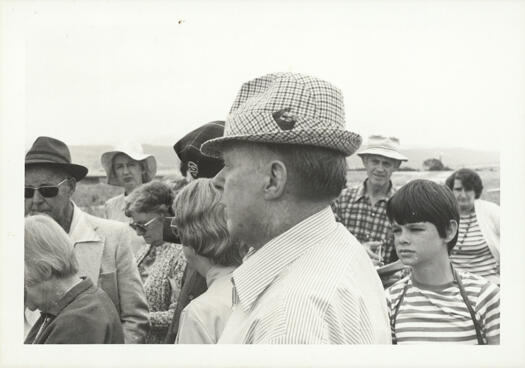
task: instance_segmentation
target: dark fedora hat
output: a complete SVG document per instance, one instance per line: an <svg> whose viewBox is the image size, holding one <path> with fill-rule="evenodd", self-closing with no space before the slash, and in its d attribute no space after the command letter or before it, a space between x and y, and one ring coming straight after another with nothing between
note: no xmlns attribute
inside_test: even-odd
<svg viewBox="0 0 525 368"><path fill-rule="evenodd" d="M209 140L223 136L225 123L224 121L214 121L203 125L187 134L176 143L173 147L177 155L181 161L181 171L184 176L188 170L193 178L213 178L223 167L223 160L203 155L200 149L202 144Z"/></svg>
<svg viewBox="0 0 525 368"><path fill-rule="evenodd" d="M70 152L65 143L54 138L41 136L36 139L32 146L26 154L25 159L25 167L36 166L51 166L59 168L69 173L78 181L84 178L89 170L86 167L71 163L71 157Z"/></svg>

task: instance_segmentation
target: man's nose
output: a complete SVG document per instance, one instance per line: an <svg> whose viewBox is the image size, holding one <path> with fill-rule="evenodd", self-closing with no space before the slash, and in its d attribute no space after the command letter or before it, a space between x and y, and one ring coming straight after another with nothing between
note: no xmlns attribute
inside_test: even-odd
<svg viewBox="0 0 525 368"><path fill-rule="evenodd" d="M397 240L399 244L406 244L408 243L408 239L406 231L401 230L397 235Z"/></svg>
<svg viewBox="0 0 525 368"><path fill-rule="evenodd" d="M36 204L40 203L44 201L44 197L40 194L39 190L35 189L32 197L31 198L32 204Z"/></svg>

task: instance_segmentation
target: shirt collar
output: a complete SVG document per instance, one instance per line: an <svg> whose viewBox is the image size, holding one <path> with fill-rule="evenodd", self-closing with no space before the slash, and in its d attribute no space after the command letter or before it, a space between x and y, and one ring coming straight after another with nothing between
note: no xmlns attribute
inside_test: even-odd
<svg viewBox="0 0 525 368"><path fill-rule="evenodd" d="M234 271L236 267L234 266L230 266L228 267L216 265L211 267L208 271L206 275L206 279L207 287L209 288L214 281L225 276L230 274Z"/></svg>
<svg viewBox="0 0 525 368"><path fill-rule="evenodd" d="M354 202L356 202L363 198L368 196L366 189L368 178L361 183L357 189L356 196L355 194ZM390 198L395 192L395 189L393 185L391 179L389 182L389 189L386 195L386 198ZM380 199L383 200L385 199Z"/></svg>
<svg viewBox="0 0 525 368"><path fill-rule="evenodd" d="M263 291L270 285L283 269L294 261L316 244L334 231L337 225L334 215L329 206L297 224L290 229L271 240L244 260L243 264L233 272L232 282L242 308L245 312L249 311L252 305Z"/></svg>
<svg viewBox="0 0 525 368"><path fill-rule="evenodd" d="M92 225L88 223L86 215L82 210L78 208L74 202L72 202L74 207L73 212L72 222L71 222L69 234L72 239L74 243L96 241L101 241L101 238L94 230Z"/></svg>
<svg viewBox="0 0 525 368"><path fill-rule="evenodd" d="M83 277L81 281L77 283L67 291L65 293L61 298L52 305L46 313L51 315L56 316L68 305L79 295L94 285L89 278Z"/></svg>

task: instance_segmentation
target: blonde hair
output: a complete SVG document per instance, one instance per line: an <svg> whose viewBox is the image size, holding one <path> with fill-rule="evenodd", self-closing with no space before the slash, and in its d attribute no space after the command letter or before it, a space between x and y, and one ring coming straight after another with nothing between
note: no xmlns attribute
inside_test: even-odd
<svg viewBox="0 0 525 368"><path fill-rule="evenodd" d="M177 230L183 245L193 248L197 254L210 259L216 263L225 266L236 266L242 262L238 247L233 244L227 229L224 207L220 202L221 194L213 185L211 179L201 178L193 181L180 190L174 201L174 213Z"/></svg>
<svg viewBox="0 0 525 368"><path fill-rule="evenodd" d="M74 253L74 249L73 242L60 225L47 215L37 215L25 217L24 236L24 246L25 278L26 283L35 283L48 280L54 277L59 278L64 278L74 275L78 272L78 262Z"/></svg>

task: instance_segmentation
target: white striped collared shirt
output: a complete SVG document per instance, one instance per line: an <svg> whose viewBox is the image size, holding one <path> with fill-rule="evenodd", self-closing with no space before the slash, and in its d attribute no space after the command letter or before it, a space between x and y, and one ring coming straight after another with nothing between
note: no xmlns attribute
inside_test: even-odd
<svg viewBox="0 0 525 368"><path fill-rule="evenodd" d="M336 223L333 212L327 207L272 240L245 259L244 263L233 273L233 310L218 343L307 344L391 344L391 337L387 308L383 287L371 261L358 241L341 224Z"/></svg>

